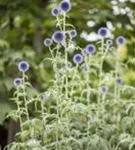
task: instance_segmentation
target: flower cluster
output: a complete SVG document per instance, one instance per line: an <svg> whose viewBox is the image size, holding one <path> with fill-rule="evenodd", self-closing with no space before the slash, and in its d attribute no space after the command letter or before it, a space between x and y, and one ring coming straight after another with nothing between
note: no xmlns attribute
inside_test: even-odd
<svg viewBox="0 0 135 150"><path fill-rule="evenodd" d="M52 11L52 15L55 16L59 15L59 14L64 12L65 13L70 11L71 9L71 5L70 1L66 0L63 0L57 8L53 8Z"/></svg>
<svg viewBox="0 0 135 150"><path fill-rule="evenodd" d="M27 72L28 71L30 67L28 62L26 61L21 61L18 65L18 70L23 73ZM15 78L14 81L14 85L16 88L23 84L23 79L21 78Z"/></svg>
<svg viewBox="0 0 135 150"><path fill-rule="evenodd" d="M64 31L56 30L58 31L54 32L51 39L50 38L46 38L44 41L44 45L49 47L50 46L51 46L53 42L52 41L52 40L58 44L62 44L62 46L65 39L65 33ZM63 0L59 5L57 8L53 8L51 12L54 17L55 15L55 17L61 14L69 12L71 9L71 2L68 0ZM72 29L74 30L69 31L69 34L71 38L73 38L77 36L77 34L76 30Z"/></svg>
<svg viewBox="0 0 135 150"><path fill-rule="evenodd" d="M57 30L52 34L51 38L46 38L43 42L44 44L50 51L52 58L47 58L51 63L54 75L48 83L49 87L45 87L45 91L40 93L35 92L33 97L31 91L27 90L27 85L30 86L29 82L25 81L26 77L26 72L29 70L30 66L28 62L24 60L18 63L18 69L22 74L22 78L16 78L14 81L14 86L16 87L15 98L14 98L17 105L17 113L15 114L20 123L21 131L18 138L22 141L26 141L20 147L16 144L13 143L13 150L24 149L26 148L36 150L40 149L55 150L61 150L65 149L69 150L82 149L98 150L103 149L103 150L122 149L130 149L134 143L135 135L131 133L135 130L128 131L130 124L126 125L128 112L131 117L134 114L131 107L134 106L132 102L128 101L128 104L123 97L127 90L135 92L128 88L121 72L122 68L122 64L121 60L117 58L117 49L122 48L126 42L125 38L122 36L118 36L115 41L115 47L113 47L113 40L108 37L109 30L105 27L101 27L96 33L100 37L98 42L92 43L87 43L83 48L77 45L77 44L74 40L77 35L77 30L71 25L66 22L67 14L71 9L71 4L70 0L63 0L57 7L52 9L51 14L56 17L57 25ZM128 134L129 138L133 137L131 145L125 146L128 142L124 143L122 146L123 136L126 140ZM113 64L111 69L106 69L112 60ZM108 129L112 127L112 132ZM116 49L113 51L109 50L111 49ZM46 76L45 77L46 84L47 83ZM123 124L123 128L119 129Z"/></svg>

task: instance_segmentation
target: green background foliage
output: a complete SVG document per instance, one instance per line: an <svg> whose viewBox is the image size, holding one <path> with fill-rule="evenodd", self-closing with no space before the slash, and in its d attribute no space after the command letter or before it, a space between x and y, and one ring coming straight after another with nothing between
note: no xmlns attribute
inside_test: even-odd
<svg viewBox="0 0 135 150"><path fill-rule="evenodd" d="M50 86L50 82L48 82L53 76L50 62L45 61L42 65L41 61L45 58L49 56L48 50L43 44L44 38L51 36L56 29L55 24L54 18L51 14L51 9L56 6L61 1L53 0L28 0L17 0L13 1L9 0L0 0L0 124L3 124L4 116L11 111L15 107L9 99L11 98L14 90L13 83L14 78L18 77L19 75L17 68L18 61L25 59L30 63L30 70L28 75L32 84L37 90L41 92L45 90ZM98 28L103 26L107 26L109 21L112 24L113 28L112 32L115 37L119 35L125 36L127 40L127 54L123 61L127 61L129 58L134 57L135 37L135 32L134 28L135 24L135 2L129 1L124 2L124 3L117 0L72 0L72 10L69 14L69 22L75 26L78 33L77 42L79 46L83 47L89 42L82 38L80 38L80 34L84 31L88 34L92 32L97 32ZM125 76L125 80L135 86L134 66L130 64L130 70ZM92 27L87 26L88 21L94 21L96 24ZM114 8L119 10L120 14L113 14ZM30 91L33 95L38 92L36 90ZM124 8L127 11L124 14Z"/></svg>

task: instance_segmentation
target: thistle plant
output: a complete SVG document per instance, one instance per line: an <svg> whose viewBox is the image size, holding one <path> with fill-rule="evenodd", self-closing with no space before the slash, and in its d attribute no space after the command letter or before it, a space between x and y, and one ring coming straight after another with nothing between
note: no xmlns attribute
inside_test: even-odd
<svg viewBox="0 0 135 150"><path fill-rule="evenodd" d="M16 136L17 140L6 147L5 149L12 150L70 150L133 150L135 143L135 129L133 125L135 120L135 115L134 110L135 106L134 102L134 96L135 88L127 85L122 77L124 70L123 66L128 64L123 64L117 52L121 46L125 45L126 39L122 36L116 37L116 42L113 47L113 40L106 38L109 31L106 27L102 27L96 32L99 36L99 41L94 45L93 43L89 43L84 47L81 48L75 41L77 34L75 27L67 22L68 13L71 9L71 1L65 0L61 2L57 8L53 8L51 12L56 19L56 32L55 32L44 40L44 44L50 52L50 58L45 58L41 63L43 63L47 59L51 62L54 75L53 84L44 93L40 93L34 97L30 97L27 92L28 87L33 88L31 84L28 81L28 77L26 73L29 69L30 65L25 61L21 61L18 65L18 70L22 73L22 77L14 79L14 84L16 88L13 99L17 106L17 110L8 115L19 121L21 130ZM109 71L105 71L105 63L109 62L110 59L113 63L113 67ZM36 115L32 116L30 112L31 104L35 105L32 112ZM127 96L129 90L133 96L130 100Z"/></svg>

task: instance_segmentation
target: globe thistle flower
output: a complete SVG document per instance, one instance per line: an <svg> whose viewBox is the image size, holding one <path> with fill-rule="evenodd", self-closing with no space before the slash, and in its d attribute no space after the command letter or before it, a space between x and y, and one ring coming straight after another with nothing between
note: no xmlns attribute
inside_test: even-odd
<svg viewBox="0 0 135 150"><path fill-rule="evenodd" d="M124 84L124 80L122 78L118 78L117 80L117 84L122 85Z"/></svg>
<svg viewBox="0 0 135 150"><path fill-rule="evenodd" d="M60 9L64 12L69 12L71 8L71 4L70 1L66 0L63 0L60 4Z"/></svg>
<svg viewBox="0 0 135 150"><path fill-rule="evenodd" d="M96 47L92 44L88 44L85 49L85 51L87 54L91 54L95 53L96 49Z"/></svg>
<svg viewBox="0 0 135 150"><path fill-rule="evenodd" d="M101 85L100 88L100 92L103 93L103 94L108 92L108 87L105 85Z"/></svg>
<svg viewBox="0 0 135 150"><path fill-rule="evenodd" d="M57 8L53 8L51 12L53 16L57 16L59 13L59 9Z"/></svg>
<svg viewBox="0 0 135 150"><path fill-rule="evenodd" d="M44 41L44 45L47 46L51 46L52 44L52 40L50 38L46 38Z"/></svg>
<svg viewBox="0 0 135 150"><path fill-rule="evenodd" d="M125 44L125 38L122 36L118 36L116 39L116 43L117 45L121 45Z"/></svg>
<svg viewBox="0 0 135 150"><path fill-rule="evenodd" d="M83 67L83 72L88 72L88 69L86 65L84 66Z"/></svg>
<svg viewBox="0 0 135 150"><path fill-rule="evenodd" d="M18 86L22 85L22 79L20 78L15 78L14 81L14 86L16 87L20 87Z"/></svg>
<svg viewBox="0 0 135 150"><path fill-rule="evenodd" d="M45 95L44 94L40 94L39 97L40 100L44 101L45 99Z"/></svg>
<svg viewBox="0 0 135 150"><path fill-rule="evenodd" d="M64 33L61 31L57 31L53 34L52 38L55 42L60 44L61 43L62 43L65 37Z"/></svg>
<svg viewBox="0 0 135 150"><path fill-rule="evenodd" d="M98 31L98 35L99 35L104 38L105 37L106 37L108 33L108 29L105 27L101 27Z"/></svg>
<svg viewBox="0 0 135 150"><path fill-rule="evenodd" d="M73 29L73 30L70 31L69 34L70 32L70 37L73 38L77 36L77 31Z"/></svg>
<svg viewBox="0 0 135 150"><path fill-rule="evenodd" d="M19 71L24 72L28 71L29 69L29 65L27 61L21 61L18 65L18 67Z"/></svg>
<svg viewBox="0 0 135 150"><path fill-rule="evenodd" d="M77 64L78 64L82 63L83 59L82 55L78 53L79 54L75 54L73 57L73 62Z"/></svg>
<svg viewBox="0 0 135 150"><path fill-rule="evenodd" d="M81 50L82 55L88 54L86 52L86 51L85 47L84 49Z"/></svg>
<svg viewBox="0 0 135 150"><path fill-rule="evenodd" d="M110 46L114 45L113 44L113 41L110 39L106 41L106 44Z"/></svg>

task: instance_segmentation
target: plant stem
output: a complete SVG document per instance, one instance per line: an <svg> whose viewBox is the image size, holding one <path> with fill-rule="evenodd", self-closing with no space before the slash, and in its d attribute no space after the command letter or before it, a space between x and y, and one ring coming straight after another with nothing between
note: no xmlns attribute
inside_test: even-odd
<svg viewBox="0 0 135 150"><path fill-rule="evenodd" d="M117 53L115 53L116 64L115 67L115 80L114 93L114 100L117 101L118 96L117 98L118 94L117 93L118 85L116 81L117 81L118 75L119 63L119 59L117 55Z"/></svg>
<svg viewBox="0 0 135 150"><path fill-rule="evenodd" d="M41 104L41 113L43 126L43 131L44 129L43 136L43 142L45 137L46 143L47 143L47 139L46 128L46 122L44 108L44 101L42 99ZM45 132L45 136L44 135Z"/></svg>
<svg viewBox="0 0 135 150"><path fill-rule="evenodd" d="M103 67L104 55L103 57L104 53L104 40L102 37L101 44L101 59L99 73L99 87L100 85L101 80L102 81ZM97 99L98 105L98 110L99 108L98 112L98 116L101 116L99 115L100 111L100 107L101 99L100 100L101 96L100 91L98 86L98 101Z"/></svg>
<svg viewBox="0 0 135 150"><path fill-rule="evenodd" d="M17 109L19 112L19 116L20 128L22 132L23 130L23 126L22 125L23 123L20 110L21 108L19 102L19 96L17 93L17 100L16 105L17 103ZM18 93L19 93L19 88L17 88Z"/></svg>
<svg viewBox="0 0 135 150"><path fill-rule="evenodd" d="M88 123L87 132L87 136L88 140L89 138L90 134L89 136L90 122L89 120L90 116L89 118L90 114L89 115L90 110L89 112L90 106L90 86L89 88L90 84L89 86L90 76L90 71L89 73L90 69L90 56L87 57L89 58L85 58L89 60L85 61L88 63L86 63L87 65L87 69L86 78L87 92L87 100L88 114L87 118L88 116ZM87 148L89 149L89 143Z"/></svg>
<svg viewBox="0 0 135 150"><path fill-rule="evenodd" d="M66 29L66 13L63 13L63 31L65 36L64 41L65 57L65 61L66 71L65 84L65 94L67 100L68 98L68 76L67 72L68 68L68 54L67 50L66 37L66 33L65 35Z"/></svg>
<svg viewBox="0 0 135 150"><path fill-rule="evenodd" d="M23 90L23 93L24 97L23 95L25 108L26 110L26 114L27 120L30 120L28 110L27 102L26 95L25 83L25 79L26 75L25 77L25 72L23 72L22 76L23 84L23 88L22 86Z"/></svg>

